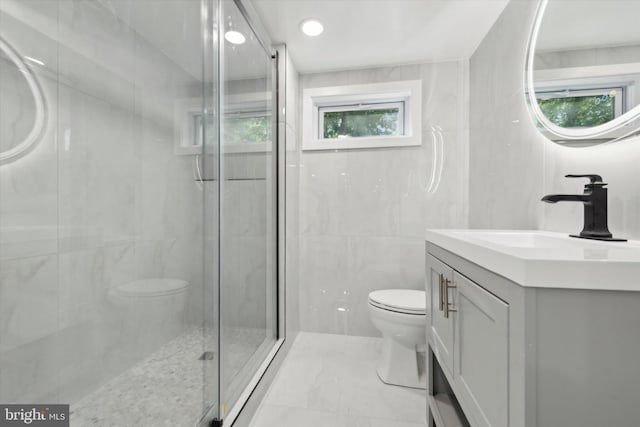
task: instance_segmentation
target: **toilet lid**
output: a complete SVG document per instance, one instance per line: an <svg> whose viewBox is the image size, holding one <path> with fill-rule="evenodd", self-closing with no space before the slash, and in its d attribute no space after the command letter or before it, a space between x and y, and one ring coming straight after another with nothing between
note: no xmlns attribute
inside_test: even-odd
<svg viewBox="0 0 640 427"><path fill-rule="evenodd" d="M117 294L122 296L137 297L149 297L169 295L183 292L188 286L188 282L179 279L157 278L155 279L147 279L132 281L117 287Z"/></svg>
<svg viewBox="0 0 640 427"><path fill-rule="evenodd" d="M425 310L426 300L425 291L418 290L398 289L391 289L387 290L380 290L374 291L369 294L369 302L373 305L380 308L400 312L412 314L426 314L426 308Z"/></svg>

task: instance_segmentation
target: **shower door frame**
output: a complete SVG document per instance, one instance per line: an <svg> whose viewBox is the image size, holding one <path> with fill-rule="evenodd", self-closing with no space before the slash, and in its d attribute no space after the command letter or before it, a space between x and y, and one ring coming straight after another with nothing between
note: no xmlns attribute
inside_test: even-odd
<svg viewBox="0 0 640 427"><path fill-rule="evenodd" d="M217 394L217 401L213 402L203 418L197 423L197 427L222 426L231 426L240 414L286 340L286 328L285 303L286 299L285 274L286 269L285 246L286 239L285 230L286 219L285 198L286 191L284 162L286 158L286 150L283 132L280 131L280 124L284 122L284 114L279 107L284 104L283 94L280 90L284 74L278 51L261 24L253 7L247 0L232 0L258 40L267 55L272 59L272 145L275 156L274 168L275 188L274 202L275 210L275 257L274 261L276 286L275 299L275 324L276 339L272 347L232 407L222 417L221 410L222 406L221 373L220 356L218 357ZM212 33L214 34L214 54L218 56L215 60L217 67L217 85L215 98L216 110L220 111L221 100L220 91L222 83L221 72L222 64L220 44L224 42L224 29L220 21L223 0L208 0L215 11ZM216 293L217 298L218 340L217 344L218 356L222 350L220 343L220 266L218 266L218 277ZM222 164L221 137L218 131L218 185L221 185ZM219 186L218 199L222 195ZM220 229L218 229L218 238L220 238Z"/></svg>

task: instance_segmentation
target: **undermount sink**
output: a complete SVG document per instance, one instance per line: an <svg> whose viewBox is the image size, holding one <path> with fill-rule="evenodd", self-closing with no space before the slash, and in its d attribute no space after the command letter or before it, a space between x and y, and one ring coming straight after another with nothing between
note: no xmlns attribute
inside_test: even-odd
<svg viewBox="0 0 640 427"><path fill-rule="evenodd" d="M640 290L640 242L635 241L621 242L608 242L573 238L561 233L531 230L427 230L426 240L431 243L505 277L523 286L538 287L625 290Z"/></svg>

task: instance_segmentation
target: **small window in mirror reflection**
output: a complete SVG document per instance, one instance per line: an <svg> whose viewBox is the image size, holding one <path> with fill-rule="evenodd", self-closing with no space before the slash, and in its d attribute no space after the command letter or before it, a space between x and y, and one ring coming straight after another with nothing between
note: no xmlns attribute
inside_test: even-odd
<svg viewBox="0 0 640 427"><path fill-rule="evenodd" d="M549 121L558 126L565 128L579 128L596 126L607 123L625 112L624 107L625 87L608 87L604 88L578 89L569 89L546 91L536 91L536 97L542 112Z"/></svg>

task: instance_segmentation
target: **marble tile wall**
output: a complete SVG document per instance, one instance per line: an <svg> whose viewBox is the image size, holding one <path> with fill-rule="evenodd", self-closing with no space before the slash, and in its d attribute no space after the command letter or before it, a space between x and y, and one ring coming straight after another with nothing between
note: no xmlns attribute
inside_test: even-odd
<svg viewBox="0 0 640 427"><path fill-rule="evenodd" d="M271 291L268 264L268 249L271 236L265 209L268 205L270 178L265 179L263 174L263 178L251 179L236 178L223 181L221 204L221 256L220 299L225 302L221 305L221 326L235 328L265 328L267 320L266 294ZM261 163L265 163L268 156L262 154L233 154L234 157L258 157Z"/></svg>
<svg viewBox="0 0 640 427"><path fill-rule="evenodd" d="M530 27L537 1L511 1L472 57L470 63L469 194L469 224L471 228L500 228L523 229L538 228L541 224L542 203L538 201L544 195L542 170L544 157L544 138L537 133L529 118L524 95L524 66Z"/></svg>
<svg viewBox="0 0 640 427"><path fill-rule="evenodd" d="M609 227L613 234L633 239L640 239L640 182L636 166L640 157L640 141L637 137L626 141L581 148L564 147L549 141L537 131L531 122L524 98L523 73L530 26L533 22L537 1L514 1L509 4L470 60L470 144L469 219L471 228L533 228L564 232L576 232L582 228L582 206L570 203L550 205L539 202L543 195L553 193L582 193L582 182L563 178L568 173L598 173L609 183Z"/></svg>
<svg viewBox="0 0 640 427"><path fill-rule="evenodd" d="M422 146L384 149L316 151L302 151L300 157L300 312L301 330L307 331L366 336L379 334L371 324L367 310L367 294L375 289L396 288L424 289L424 229L429 228L453 228L466 226L467 172L467 95L468 63L461 61L304 75L300 75L300 93L306 88L420 79L423 83Z"/></svg>

